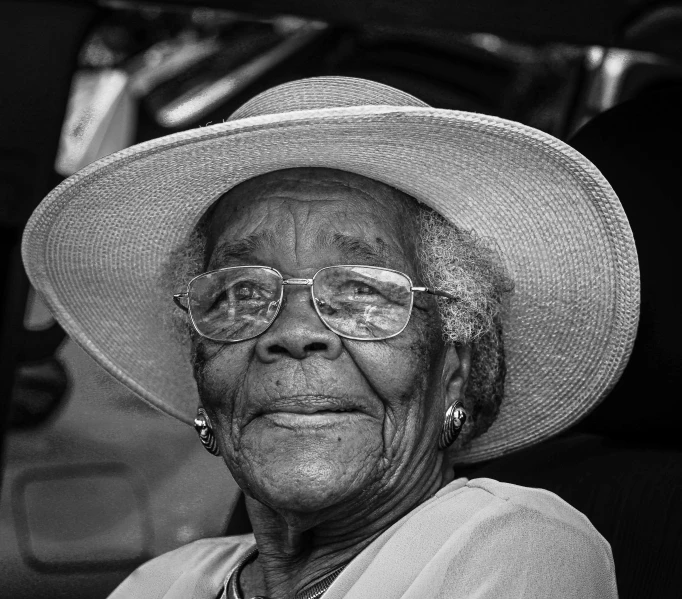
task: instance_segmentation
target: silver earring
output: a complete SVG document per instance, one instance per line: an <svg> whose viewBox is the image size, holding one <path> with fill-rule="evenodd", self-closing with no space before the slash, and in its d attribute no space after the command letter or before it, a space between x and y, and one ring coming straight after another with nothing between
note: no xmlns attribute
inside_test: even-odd
<svg viewBox="0 0 682 599"><path fill-rule="evenodd" d="M452 445L459 435L467 419L467 414L463 407L462 402L457 401L449 407L446 413L439 440L438 444L438 448L442 450Z"/></svg>
<svg viewBox="0 0 682 599"><path fill-rule="evenodd" d="M221 454L207 414L203 407L199 407L194 422L194 427L198 434L201 442L207 451L213 455L218 456Z"/></svg>

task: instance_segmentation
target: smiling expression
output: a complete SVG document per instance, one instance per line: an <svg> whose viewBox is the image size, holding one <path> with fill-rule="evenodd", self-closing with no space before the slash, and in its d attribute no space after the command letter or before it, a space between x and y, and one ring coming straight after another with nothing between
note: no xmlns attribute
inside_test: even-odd
<svg viewBox="0 0 682 599"><path fill-rule="evenodd" d="M401 335L382 341L360 341L341 338L322 324L312 304L310 289L305 286L285 287L282 309L273 324L259 337L235 343L217 343L195 336L193 340L194 368L201 399L211 419L224 459L238 483L246 492L272 508L308 512L340 505L371 503L388 494L397 494L408 479L418 480L439 466L436 443L445 407L443 376L446 353L440 332L440 320L433 298L416 293L410 322ZM207 247L208 270L239 265L261 265L276 268L284 277L311 278L319 268L340 264L360 264L386 267L408 274L416 285L421 285L415 255L416 212L412 200L383 184L352 174L324 169L292 169L258 177L240 185L221 198L211 218Z"/></svg>

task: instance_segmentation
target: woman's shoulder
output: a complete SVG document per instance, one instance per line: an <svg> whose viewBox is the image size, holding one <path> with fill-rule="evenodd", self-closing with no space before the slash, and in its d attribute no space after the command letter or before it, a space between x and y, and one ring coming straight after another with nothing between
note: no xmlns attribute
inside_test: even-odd
<svg viewBox="0 0 682 599"><path fill-rule="evenodd" d="M410 599L433 597L463 599L474 596L483 599L505 597L581 599L585 597L616 598L615 574L610 546L584 515L554 494L544 490L522 487L489 479L457 479L392 527L357 557L329 590L330 599L357 599L376 595L375 589L383 589L383 596Z"/></svg>
<svg viewBox="0 0 682 599"><path fill-rule="evenodd" d="M163 570L177 566L182 569L193 568L208 568L217 561L222 562L236 555L238 559L242 556L256 543L252 534L221 537L200 539L160 555L142 565L140 569L159 569Z"/></svg>
<svg viewBox="0 0 682 599"><path fill-rule="evenodd" d="M230 572L255 543L253 534L236 536L211 538L198 540L161 555L145 563L136 570L110 595L109 599L134 599L138 597L148 599L170 599L190 597L202 597L213 598Z"/></svg>
<svg viewBox="0 0 682 599"><path fill-rule="evenodd" d="M529 529L542 530L545 535L582 537L591 544L610 554L610 545L594 527L586 516L555 494L543 489L526 487L485 478L471 479L459 479L439 491L433 499L434 503L432 509L440 513L441 517L448 519L453 518L457 521L456 528L478 526L492 527L500 531L505 531L509 534L514 534L515 529Z"/></svg>
<svg viewBox="0 0 682 599"><path fill-rule="evenodd" d="M586 516L557 495L544 489L520 486L514 484L501 482L487 478L479 478L466 481L458 498L456 493L448 493L448 487L444 488L440 493L450 495L450 500L460 503L466 502L471 503L476 513L482 516L495 517L497 513L501 512L508 516L512 513L549 522L554 522L557 526L573 528L591 536L596 536L603 540ZM487 509L485 514L480 513L484 505Z"/></svg>
<svg viewBox="0 0 682 599"><path fill-rule="evenodd" d="M465 558L476 564L479 574L488 570L491 578L495 575L493 565L497 563L498 573L507 569L511 574L504 584L511 588L522 583L537 590L527 596L550 596L573 597L587 596L616 597L614 564L610 544L594 527L586 516L555 494L544 489L530 488L483 478L470 480L450 491L447 486L441 492L444 513L462 512L463 520L449 539L458 550L451 556L459 563ZM522 582L512 574L522 570L526 573Z"/></svg>

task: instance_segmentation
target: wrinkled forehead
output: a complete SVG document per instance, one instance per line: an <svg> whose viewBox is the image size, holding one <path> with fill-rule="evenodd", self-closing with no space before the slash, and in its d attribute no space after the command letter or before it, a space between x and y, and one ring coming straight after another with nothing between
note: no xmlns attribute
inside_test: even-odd
<svg viewBox="0 0 682 599"><path fill-rule="evenodd" d="M418 207L415 200L402 192L380 182L347 172L320 168L301 168L273 172L247 181L229 191L217 202L210 219L206 251L208 257L228 241L233 244L240 239L257 239L261 245L270 243L274 246L283 246L287 241L291 244L321 243L336 240L341 247L362 246L387 254L414 255L414 249Z"/></svg>

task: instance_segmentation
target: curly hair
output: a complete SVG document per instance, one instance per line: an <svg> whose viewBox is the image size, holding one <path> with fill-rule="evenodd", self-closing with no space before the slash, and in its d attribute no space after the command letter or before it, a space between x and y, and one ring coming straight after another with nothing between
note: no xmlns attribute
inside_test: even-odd
<svg viewBox="0 0 682 599"><path fill-rule="evenodd" d="M514 285L502 264L492 242L478 237L474 232L461 229L427 206L418 204L418 258L422 275L427 285L443 290L456 297L457 301L437 297L443 330L443 338L446 343L472 345L471 368L466 392L473 406L473 429L468 441L485 432L496 418L503 396L506 371L502 325L502 316L505 299L512 293Z"/></svg>
<svg viewBox="0 0 682 599"><path fill-rule="evenodd" d="M401 193L416 209L418 232L416 243L418 267L421 277L428 286L439 288L455 296L457 301L438 297L437 302L442 324L443 339L446 343L459 345L470 344L472 349L471 368L466 393L473 406L472 427L465 443L487 430L497 416L503 395L506 370L501 319L505 297L513 291L513 282L507 274L492 243L456 226L432 209ZM204 215L187 240L171 254L162 273L162 285L176 293L190 279L205 270L205 250L209 225L213 208ZM175 311L171 315L171 327L182 343L186 342L191 329L187 318Z"/></svg>

